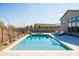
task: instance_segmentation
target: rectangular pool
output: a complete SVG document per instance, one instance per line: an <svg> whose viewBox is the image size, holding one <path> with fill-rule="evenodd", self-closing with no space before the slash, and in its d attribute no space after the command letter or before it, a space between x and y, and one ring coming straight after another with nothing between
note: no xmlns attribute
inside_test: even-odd
<svg viewBox="0 0 79 59"><path fill-rule="evenodd" d="M55 39L51 36L47 34L33 34L31 35L30 35L27 37L22 41L12 48L11 50L71 50L71 49L63 44L57 40Z"/></svg>

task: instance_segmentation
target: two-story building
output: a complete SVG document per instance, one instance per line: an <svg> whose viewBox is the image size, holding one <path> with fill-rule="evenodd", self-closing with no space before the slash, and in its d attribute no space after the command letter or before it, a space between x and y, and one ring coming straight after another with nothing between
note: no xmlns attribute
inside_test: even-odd
<svg viewBox="0 0 79 59"><path fill-rule="evenodd" d="M77 36L79 36L79 10L67 10L69 11L65 11L67 12L62 16L60 20L61 22L61 30L65 31L65 33Z"/></svg>

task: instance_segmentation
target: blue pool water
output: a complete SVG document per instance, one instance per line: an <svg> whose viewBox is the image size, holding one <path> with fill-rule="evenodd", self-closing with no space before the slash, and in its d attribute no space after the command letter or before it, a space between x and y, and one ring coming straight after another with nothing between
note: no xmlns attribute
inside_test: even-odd
<svg viewBox="0 0 79 59"><path fill-rule="evenodd" d="M22 41L11 49L12 50L69 50L69 48L62 44L58 41L49 35L45 34L33 34L27 37Z"/></svg>

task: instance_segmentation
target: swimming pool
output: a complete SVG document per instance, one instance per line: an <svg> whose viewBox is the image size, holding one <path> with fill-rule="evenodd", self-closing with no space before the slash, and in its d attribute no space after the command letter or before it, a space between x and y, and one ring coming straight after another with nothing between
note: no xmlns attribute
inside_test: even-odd
<svg viewBox="0 0 79 59"><path fill-rule="evenodd" d="M51 36L47 34L34 34L30 35L27 37L22 41L12 48L10 49L13 50L71 50L71 49L63 44L57 40L55 39Z"/></svg>

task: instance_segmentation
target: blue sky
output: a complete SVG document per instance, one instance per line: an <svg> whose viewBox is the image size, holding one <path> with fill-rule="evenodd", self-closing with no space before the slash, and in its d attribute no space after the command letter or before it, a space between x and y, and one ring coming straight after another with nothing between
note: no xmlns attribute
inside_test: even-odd
<svg viewBox="0 0 79 59"><path fill-rule="evenodd" d="M48 3L50 4L46 3L42 3L42 5L40 2L39 4L37 3L38 4L34 3L36 4L32 3L34 4L30 3L23 4L25 3L21 4L20 3L18 4L10 4L12 3L8 4L9 3L5 4L0 4L0 21L3 21L5 25L11 24L12 25L16 25L14 26L21 27L27 25L29 25L37 23L52 24L60 23L60 19L63 14L68 10L72 9L73 11L73 9L78 10L79 10L79 4L75 3L67 4L69 3L63 4L65 3L60 4L62 3Z"/></svg>

